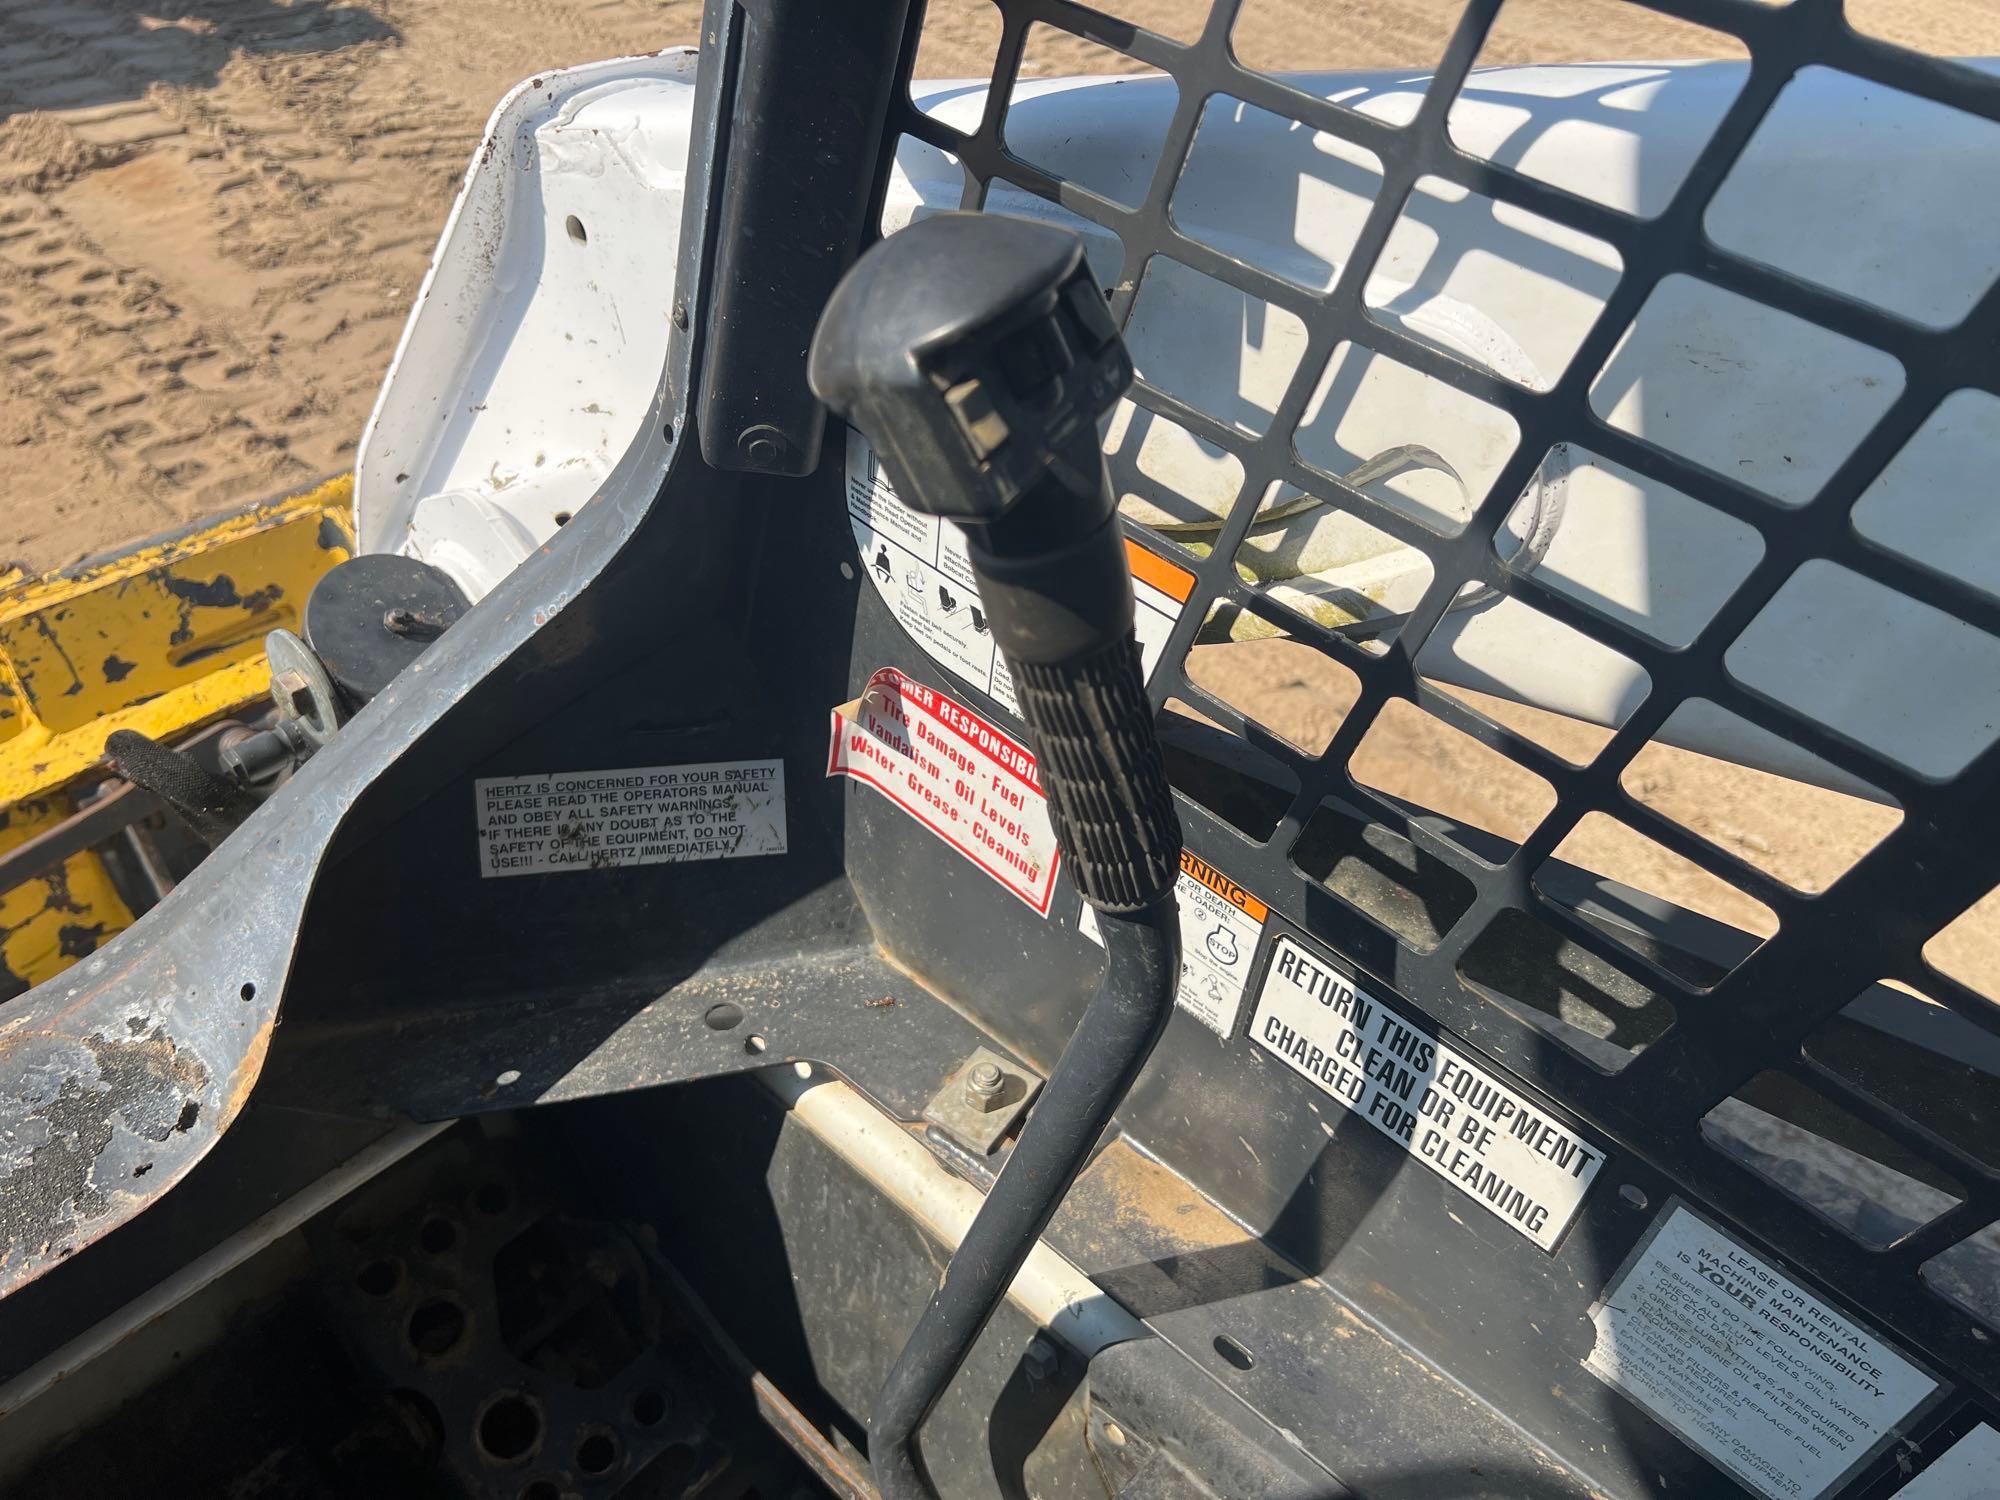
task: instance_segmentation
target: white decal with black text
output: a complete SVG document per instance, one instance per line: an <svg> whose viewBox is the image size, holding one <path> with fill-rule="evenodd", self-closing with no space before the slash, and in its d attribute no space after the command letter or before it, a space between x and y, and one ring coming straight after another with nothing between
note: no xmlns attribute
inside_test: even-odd
<svg viewBox="0 0 2000 1500"><path fill-rule="evenodd" d="M913 510L899 501L868 440L850 427L846 451L846 489L850 519L865 571L900 623L931 658L1018 714L1018 706L1006 666L991 637L959 527ZM1128 540L1126 545L1135 595L1135 629L1141 649L1143 673L1150 678L1181 608L1192 592L1194 575Z"/></svg>
<svg viewBox="0 0 2000 1500"><path fill-rule="evenodd" d="M1983 1423L1970 1430L1911 1483L1896 1493L1895 1500L2000 1500L2000 1430Z"/></svg>
<svg viewBox="0 0 2000 1500"><path fill-rule="evenodd" d="M1605 1155L1517 1091L1416 1027L1287 935L1278 939L1250 1028L1255 1041L1545 1251L1553 1249L1578 1208Z"/></svg>
<svg viewBox="0 0 2000 1500"><path fill-rule="evenodd" d="M782 760L759 760L479 779L475 783L476 829L483 878L783 854L788 844Z"/></svg>
<svg viewBox="0 0 2000 1500"><path fill-rule="evenodd" d="M1654 1225L1591 1311L1597 1341L1585 1365L1756 1493L1772 1500L1813 1500L1830 1493L1888 1442L1900 1423L1937 1389L1937 1383L1870 1331L1823 1302L1687 1208L1675 1203Z"/></svg>
<svg viewBox="0 0 2000 1500"><path fill-rule="evenodd" d="M1175 888L1183 957L1176 1003L1226 1040L1232 1035L1249 978L1250 967L1268 915L1267 905L1192 853L1184 849ZM1102 942L1094 909L1084 903L1078 928L1095 942Z"/></svg>

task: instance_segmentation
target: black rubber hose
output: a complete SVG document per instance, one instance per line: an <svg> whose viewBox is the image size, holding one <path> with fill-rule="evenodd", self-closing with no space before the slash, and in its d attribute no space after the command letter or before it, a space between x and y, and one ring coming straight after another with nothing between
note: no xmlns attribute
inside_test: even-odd
<svg viewBox="0 0 2000 1500"><path fill-rule="evenodd" d="M871 1463L883 1500L936 1500L915 1454L914 1435L972 1348L1161 1036L1172 1012L1180 965L1178 925L1170 896L1131 914L1098 913L1108 958L1105 977L1059 1060L1014 1150L948 1265L944 1277L879 1394L869 1423Z"/></svg>

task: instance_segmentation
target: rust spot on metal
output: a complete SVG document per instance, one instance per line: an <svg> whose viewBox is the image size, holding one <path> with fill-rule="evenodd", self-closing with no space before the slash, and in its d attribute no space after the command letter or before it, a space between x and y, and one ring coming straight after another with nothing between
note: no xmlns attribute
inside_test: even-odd
<svg viewBox="0 0 2000 1500"><path fill-rule="evenodd" d="M182 1049L161 1023L143 1034L115 1037L97 1031L77 1042L43 1032L8 1039L0 1048L14 1063L15 1092L0 1102L11 1120L9 1147L0 1160L0 1260L11 1261L25 1251L32 1259L68 1236L67 1254L91 1237L74 1231L112 1209L112 1191L126 1192L131 1169L119 1163L117 1186L98 1181L98 1166L121 1134L158 1145L193 1128L201 1115L200 1096L209 1081L208 1067L191 1051Z"/></svg>

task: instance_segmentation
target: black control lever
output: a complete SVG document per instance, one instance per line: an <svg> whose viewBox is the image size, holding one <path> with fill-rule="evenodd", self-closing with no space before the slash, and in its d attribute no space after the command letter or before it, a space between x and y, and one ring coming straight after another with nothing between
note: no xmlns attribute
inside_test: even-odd
<svg viewBox="0 0 2000 1500"><path fill-rule="evenodd" d="M885 1500L927 1496L913 1435L966 1356L1145 1062L1171 1015L1180 957L1173 893L1182 839L1143 683L1129 574L1097 425L1132 379L1133 367L1073 233L1023 219L949 212L918 222L867 251L835 289L813 339L808 375L813 391L872 441L900 498L915 509L960 523L992 635L1006 660L1039 765L1057 841L1083 896L1096 908L1108 955L1106 973L1001 1172L880 1394L870 1422L871 1463Z"/></svg>

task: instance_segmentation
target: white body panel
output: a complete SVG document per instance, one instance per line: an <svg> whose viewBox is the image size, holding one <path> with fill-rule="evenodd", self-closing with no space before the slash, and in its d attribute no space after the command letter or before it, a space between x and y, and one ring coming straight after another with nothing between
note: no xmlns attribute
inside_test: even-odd
<svg viewBox="0 0 2000 1500"><path fill-rule="evenodd" d="M357 502L364 548L408 551L439 563L477 597L588 498L631 437L664 356L692 97L693 57L684 51L551 73L507 97L460 197L362 445ZM2000 130L1822 69L1793 82L1711 205L1706 227L1719 244L1922 322L1955 322L2000 270L2000 233L1910 238L1927 205L2000 207ZM1892 358L1684 277L1668 277L1591 387L1591 404L1605 421L1758 490L1776 518L1810 498L1904 384ZM1531 390L1554 384L1622 271L1608 246L1440 182L1419 182L1364 292L1372 317ZM1753 686L1927 774L1949 774L2000 733L1987 690L1955 716L1898 687L1914 657L1990 687L2000 679L1993 643L1936 611L1820 565L1829 576L1798 577L1727 654L1730 669ZM1624 211L1653 215L1667 204L1744 77L1734 63L1525 67L1474 74L1450 118L1462 148ZM1762 551L1756 529L1568 443L1546 456L1501 545L1517 566L1675 648L1689 643ZM1211 101L1171 208L1181 232L1315 292L1335 283L1379 183L1369 153L1293 122L1221 99ZM1406 448L1429 456L1356 476L1369 494L1444 535L1460 528L1515 444L1514 423L1498 409L1352 348L1321 378L1295 439L1303 460L1340 476ZM1145 376L1249 434L1262 431L1299 370L1305 331L1292 315L1165 260L1128 269L1117 238L1064 209L1002 184L987 206L1078 228L1103 286L1143 276L1128 335ZM1971 396L1949 402L1855 510L1868 540L2000 592L2000 520L1986 493L2000 450L2000 401ZM1451 612L1419 656L1426 674L1599 724L1622 723L1648 687L1634 663L1513 600L1491 600ZM1143 196L1177 96L1167 79L1024 81L1009 109L1009 149L1123 202ZM1429 577L1421 553L1323 506L1260 527L1241 561L1285 603L1327 623L1413 604ZM1149 481L1126 511L1199 549L1236 496L1234 459L1131 407L1115 415L1108 438ZM1682 712L1667 736L1691 748L1864 794L1861 785L1725 714ZM886 201L884 231L961 202L963 173L946 154L905 137ZM1423 80L1328 74L1291 82L1392 124L1412 117ZM919 105L967 129L984 110L984 85L920 85ZM1830 159L1843 183L1838 234L1825 216Z"/></svg>

